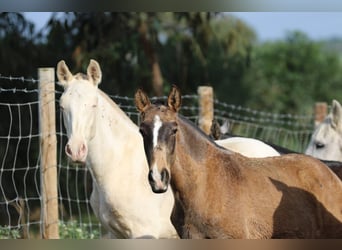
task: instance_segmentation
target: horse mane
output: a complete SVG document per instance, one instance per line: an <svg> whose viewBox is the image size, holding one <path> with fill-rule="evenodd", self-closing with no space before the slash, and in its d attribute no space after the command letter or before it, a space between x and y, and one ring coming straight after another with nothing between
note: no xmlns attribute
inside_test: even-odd
<svg viewBox="0 0 342 250"><path fill-rule="evenodd" d="M124 119L128 122L134 125L136 124L127 116L127 115L111 98L100 89L98 89L98 91L101 97L102 97L112 106L115 111L119 113L122 117Z"/></svg>
<svg viewBox="0 0 342 250"><path fill-rule="evenodd" d="M155 99L157 100L151 100L151 104L158 106L163 105L163 106L167 106L166 102L165 101L160 99Z"/></svg>
<svg viewBox="0 0 342 250"><path fill-rule="evenodd" d="M74 75L75 79L82 80L89 80L89 79L88 75L87 75L83 73L78 73Z"/></svg>
<svg viewBox="0 0 342 250"><path fill-rule="evenodd" d="M179 113L177 113L177 116L181 121L195 130L203 137L212 142L214 142L214 140L202 130L197 126L190 120L184 116ZM167 108L167 105L164 100L156 99L158 100L153 100L151 103L156 106L166 106Z"/></svg>
<svg viewBox="0 0 342 250"><path fill-rule="evenodd" d="M218 147L223 148L223 147L215 143L215 142L212 137L211 137L208 135L201 129L193 123L193 122L182 115L178 113L177 118L190 127L194 130L202 137L213 144Z"/></svg>

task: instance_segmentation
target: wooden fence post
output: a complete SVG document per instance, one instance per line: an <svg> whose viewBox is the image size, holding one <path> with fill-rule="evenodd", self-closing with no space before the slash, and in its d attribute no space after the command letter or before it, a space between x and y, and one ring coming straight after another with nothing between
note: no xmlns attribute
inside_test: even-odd
<svg viewBox="0 0 342 250"><path fill-rule="evenodd" d="M59 239L58 220L58 203L57 180L57 144L55 118L55 75L54 68L38 68L39 82L39 117L40 135L41 157L40 161L41 165L41 191L42 199L43 239Z"/></svg>
<svg viewBox="0 0 342 250"><path fill-rule="evenodd" d="M206 134L210 134L210 130L212 123L212 122L214 115L214 109L213 88L208 86L200 86L199 88L198 86L199 104L199 126Z"/></svg>
<svg viewBox="0 0 342 250"><path fill-rule="evenodd" d="M314 119L315 119L314 123L315 127L321 123L324 119L326 116L328 112L328 106L326 102L317 102L316 104L315 102L314 113Z"/></svg>

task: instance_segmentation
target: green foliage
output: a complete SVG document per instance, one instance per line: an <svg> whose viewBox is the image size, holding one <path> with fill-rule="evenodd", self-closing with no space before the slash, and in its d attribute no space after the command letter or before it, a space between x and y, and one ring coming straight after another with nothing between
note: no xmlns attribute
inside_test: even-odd
<svg viewBox="0 0 342 250"><path fill-rule="evenodd" d="M251 68L245 76L244 83L250 90L247 105L260 109L283 113L311 113L313 105L317 101L325 101L330 103L332 98L342 98L342 92L337 89L342 79L341 70L341 62L338 55L332 53L324 50L321 43L312 41L304 34L299 32L291 32L284 41L269 42L262 44L255 48L253 55Z"/></svg>
<svg viewBox="0 0 342 250"><path fill-rule="evenodd" d="M0 226L0 239L19 239L20 237L20 233L18 229L12 229L8 227Z"/></svg>
<svg viewBox="0 0 342 250"><path fill-rule="evenodd" d="M160 62L166 83L176 83L181 89L183 93L196 93L198 85L213 85L216 97L223 101L227 100L234 103L240 101L244 88L240 83L245 71L248 67L251 49L255 40L255 32L241 21L231 16L227 16L220 14L213 14L208 16L202 13L189 13L187 17L188 28L182 29L183 22L173 24L182 32L169 33L168 39L160 53ZM176 16L178 19L183 17Z"/></svg>
<svg viewBox="0 0 342 250"><path fill-rule="evenodd" d="M59 229L60 239L95 239L100 238L100 233L98 230L94 229L90 230L88 226L81 224L80 224L76 221L72 221L64 222L60 221L59 224Z"/></svg>
<svg viewBox="0 0 342 250"><path fill-rule="evenodd" d="M227 102L275 112L310 112L314 101L329 101L333 98L341 99L342 95L338 90L341 79L341 43L337 40L331 41L329 47L323 42L312 42L305 34L298 32L290 32L284 40L262 43L256 43L257 34L241 20L227 14L207 12L161 12L157 13L133 12L66 13L62 15L53 15L45 29L45 40L42 33L35 34L33 24L26 21L20 13L1 13L0 18L0 25L5 28L0 32L0 60L2 67L2 74L7 75L17 74L31 77L39 66L55 66L60 59L66 60L72 72L85 71L90 58L94 58L100 62L103 73L103 80L100 86L106 93L132 96L137 87L143 87L149 94L154 94L152 65L151 60L157 56L164 83L164 94L171 84L178 84L184 94L194 94L199 85L213 85L217 99ZM147 44L143 42L142 34L146 34Z"/></svg>

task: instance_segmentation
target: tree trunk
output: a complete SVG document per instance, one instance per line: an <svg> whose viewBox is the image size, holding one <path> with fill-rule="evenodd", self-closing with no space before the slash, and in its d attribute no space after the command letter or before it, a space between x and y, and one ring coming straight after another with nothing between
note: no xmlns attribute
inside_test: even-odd
<svg viewBox="0 0 342 250"><path fill-rule="evenodd" d="M148 37L148 28L146 22L142 22L140 25L139 29L140 37L144 50L145 54L149 61L151 65L152 75L152 87L154 92L156 96L162 96L163 94L163 79L159 64L158 58L155 49L154 49L151 41Z"/></svg>

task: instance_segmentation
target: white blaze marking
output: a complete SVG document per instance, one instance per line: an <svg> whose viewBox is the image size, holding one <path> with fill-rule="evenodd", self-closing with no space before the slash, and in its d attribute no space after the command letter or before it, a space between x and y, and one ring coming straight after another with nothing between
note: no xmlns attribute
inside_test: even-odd
<svg viewBox="0 0 342 250"><path fill-rule="evenodd" d="M158 170L158 168L156 164L154 162L152 169L152 175L153 179L157 182L161 180L161 176Z"/></svg>
<svg viewBox="0 0 342 250"><path fill-rule="evenodd" d="M158 139L159 129L161 128L162 124L162 123L159 116L157 114L154 119L153 137L153 147L155 148L157 145Z"/></svg>

